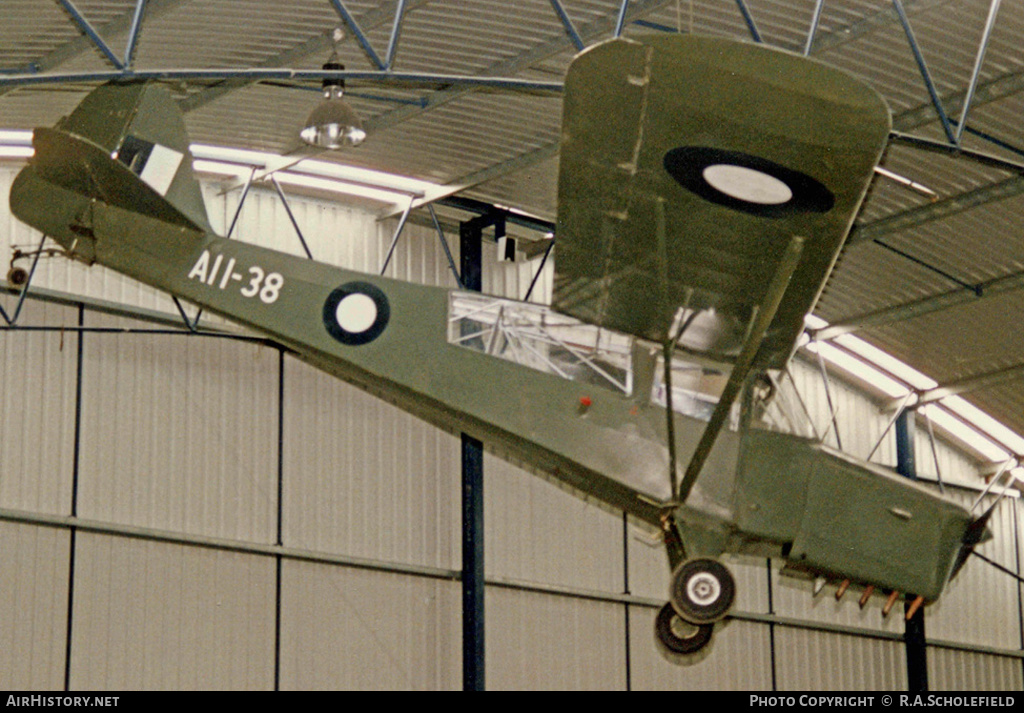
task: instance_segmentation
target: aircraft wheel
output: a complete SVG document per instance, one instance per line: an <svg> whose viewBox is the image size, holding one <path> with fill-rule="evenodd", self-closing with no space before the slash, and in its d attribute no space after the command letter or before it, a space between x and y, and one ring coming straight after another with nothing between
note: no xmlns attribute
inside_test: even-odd
<svg viewBox="0 0 1024 713"><path fill-rule="evenodd" d="M15 266L10 269L7 275L7 282L12 286L20 287L26 284L28 280L28 273L24 268Z"/></svg>
<svg viewBox="0 0 1024 713"><path fill-rule="evenodd" d="M711 559L693 559L682 563L673 571L670 593L670 603L680 617L693 624L710 624L721 620L729 611L733 603L735 595L735 582L727 568L718 561Z"/></svg>
<svg viewBox="0 0 1024 713"><path fill-rule="evenodd" d="M658 641L670 652L674 654L687 655L698 652L710 643L713 631L713 625L709 624L702 625L692 624L682 619L676 612L671 603L666 603L660 610L656 618L655 631Z"/></svg>

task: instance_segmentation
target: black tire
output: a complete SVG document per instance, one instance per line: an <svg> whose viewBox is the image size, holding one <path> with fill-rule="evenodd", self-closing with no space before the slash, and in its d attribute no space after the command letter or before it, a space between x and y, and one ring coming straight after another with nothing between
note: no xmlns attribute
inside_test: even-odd
<svg viewBox="0 0 1024 713"><path fill-rule="evenodd" d="M713 625L701 625L691 624L680 618L670 603L666 603L657 614L655 625L655 634L660 644L672 654L685 655L695 654L710 643L713 631Z"/></svg>
<svg viewBox="0 0 1024 713"><path fill-rule="evenodd" d="M28 280L28 273L24 268L18 267L12 267L7 274L7 281L11 286L20 287L25 285Z"/></svg>
<svg viewBox="0 0 1024 713"><path fill-rule="evenodd" d="M670 592L670 602L676 613L686 621L695 624L711 624L724 618L732 606L735 596L735 583L733 577L725 566L713 559L694 559L681 563L673 573Z"/></svg>

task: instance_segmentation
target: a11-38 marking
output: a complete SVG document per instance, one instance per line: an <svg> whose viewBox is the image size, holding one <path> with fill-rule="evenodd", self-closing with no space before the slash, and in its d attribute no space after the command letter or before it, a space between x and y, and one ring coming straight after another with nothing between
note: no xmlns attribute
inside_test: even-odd
<svg viewBox="0 0 1024 713"><path fill-rule="evenodd" d="M209 286L214 286L223 291L233 282L243 282L245 278L242 273L235 271L236 258L229 258L221 271L224 257L221 253L211 257L210 250L204 250L188 274L188 279L197 280ZM257 297L265 304L272 304L277 300L284 283L284 278L280 273L272 272L268 274L259 266L248 267L248 282L240 291L241 295L248 298Z"/></svg>

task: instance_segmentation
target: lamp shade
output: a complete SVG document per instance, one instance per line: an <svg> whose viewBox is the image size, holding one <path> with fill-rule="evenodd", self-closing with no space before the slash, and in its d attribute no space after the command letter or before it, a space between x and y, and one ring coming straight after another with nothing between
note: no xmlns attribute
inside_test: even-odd
<svg viewBox="0 0 1024 713"><path fill-rule="evenodd" d="M342 97L343 91L342 86L332 85L324 88L324 99L313 109L300 133L301 139L308 144L324 148L331 149L357 145L365 139L366 133L358 116Z"/></svg>
<svg viewBox="0 0 1024 713"><path fill-rule="evenodd" d="M324 78L323 83L323 99L312 111L300 132L300 138L309 145L330 149L337 149L346 146L356 146L365 139L366 133L358 116L343 98L344 88L344 80L336 78ZM322 68L326 70L342 71L345 67L338 62L336 54Z"/></svg>

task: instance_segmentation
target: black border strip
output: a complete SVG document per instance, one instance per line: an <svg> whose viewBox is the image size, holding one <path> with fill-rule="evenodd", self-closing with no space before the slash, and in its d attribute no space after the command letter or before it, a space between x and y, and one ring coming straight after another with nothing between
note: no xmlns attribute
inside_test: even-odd
<svg viewBox="0 0 1024 713"><path fill-rule="evenodd" d="M682 186L706 200L731 209L761 217L780 218L799 213L826 213L834 207L835 197L822 183L807 175L766 159L741 152L701 146L682 146L670 150L664 155L663 162L666 172ZM777 204L764 204L743 200L723 192L711 185L704 177L704 170L714 165L727 165L750 169L779 180L791 190L792 196L788 201Z"/></svg>

